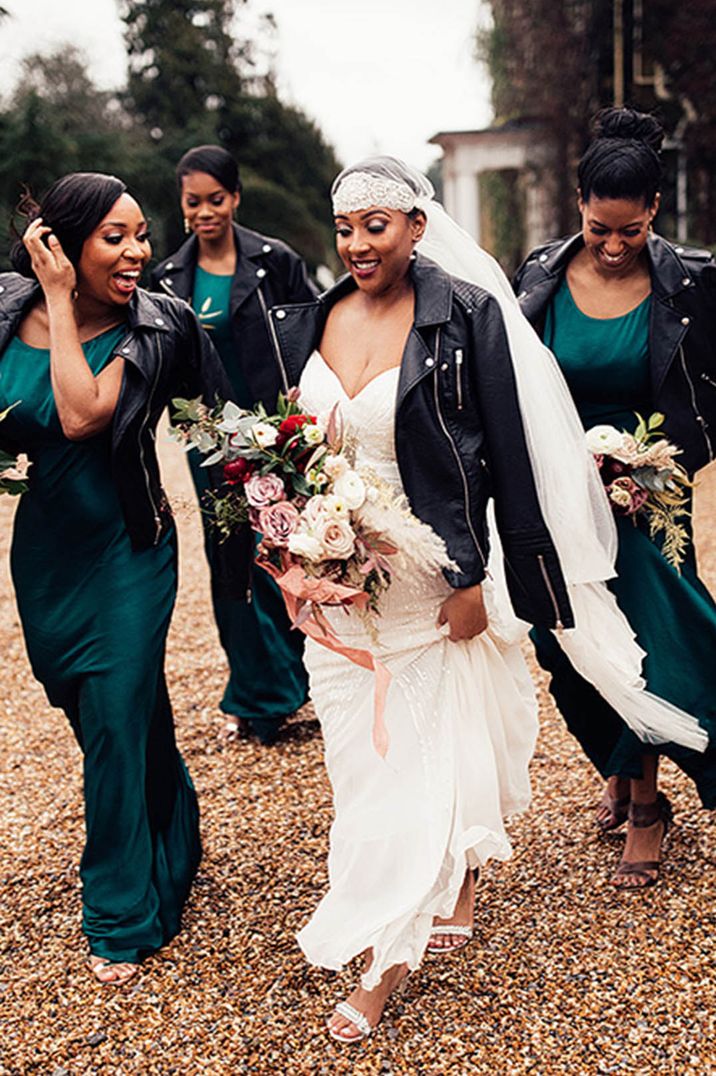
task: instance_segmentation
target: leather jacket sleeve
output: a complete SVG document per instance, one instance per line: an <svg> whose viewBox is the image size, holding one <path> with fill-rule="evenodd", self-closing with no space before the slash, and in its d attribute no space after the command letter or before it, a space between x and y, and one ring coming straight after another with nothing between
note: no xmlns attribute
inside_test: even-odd
<svg viewBox="0 0 716 1076"><path fill-rule="evenodd" d="M522 422L511 356L501 311L494 297L485 295L471 320L471 341L472 371L485 434L486 451L498 527L503 548L508 586L515 613L532 624L551 628L574 626L574 620L559 560L540 508Z"/></svg>

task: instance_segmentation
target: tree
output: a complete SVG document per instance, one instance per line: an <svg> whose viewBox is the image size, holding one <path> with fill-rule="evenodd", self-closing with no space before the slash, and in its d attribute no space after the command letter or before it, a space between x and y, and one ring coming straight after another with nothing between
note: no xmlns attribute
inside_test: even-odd
<svg viewBox="0 0 716 1076"><path fill-rule="evenodd" d="M144 129L142 161L136 156L135 164L147 169L141 184L157 216L162 239L171 246L181 238L179 214L166 192L174 187L173 171L178 158L193 145L210 142L224 145L239 161L246 180L241 219L250 226L287 240L315 265L332 257L332 232L328 194L331 180L340 166L315 124L303 112L280 101L270 71L258 75L255 60L261 43L242 36L236 15L246 7L246 0L121 0L129 67L125 106ZM276 26L270 16L263 21L268 33Z"/></svg>
<svg viewBox="0 0 716 1076"><path fill-rule="evenodd" d="M120 0L121 18L125 25L125 41L129 64L127 98L131 110L151 128L180 128L189 120L209 110L215 110L242 92L243 82L239 73L241 64L248 61L249 46L235 43L229 30L236 4L230 0Z"/></svg>
<svg viewBox="0 0 716 1076"><path fill-rule="evenodd" d="M90 170L122 173L122 164L129 149L128 122L114 94L99 92L86 74L86 60L76 48L68 46L47 56L34 54L23 61L21 78L7 106L0 114L0 203L4 209L3 218L7 222L26 184L36 196L63 173L79 170ZM3 248L7 250L7 231Z"/></svg>

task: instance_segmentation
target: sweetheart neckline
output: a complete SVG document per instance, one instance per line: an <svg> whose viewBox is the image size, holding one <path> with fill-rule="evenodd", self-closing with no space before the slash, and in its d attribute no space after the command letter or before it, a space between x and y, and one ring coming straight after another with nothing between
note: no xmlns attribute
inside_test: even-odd
<svg viewBox="0 0 716 1076"><path fill-rule="evenodd" d="M346 400L350 402L356 401L369 387L383 376L400 370L400 364L386 369L375 375L353 396L349 395L335 370L330 366L318 349L314 349L313 353L321 363L324 368L328 370L336 382Z"/></svg>

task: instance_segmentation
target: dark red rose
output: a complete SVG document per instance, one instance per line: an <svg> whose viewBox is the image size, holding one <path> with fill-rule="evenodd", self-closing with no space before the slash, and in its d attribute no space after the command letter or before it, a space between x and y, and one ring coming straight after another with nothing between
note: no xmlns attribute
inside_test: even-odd
<svg viewBox="0 0 716 1076"><path fill-rule="evenodd" d="M631 467L627 464L617 460L610 456L605 455L600 469L602 480L605 485L609 485L614 479L629 475L631 472Z"/></svg>
<svg viewBox="0 0 716 1076"><path fill-rule="evenodd" d="M223 470L224 478L227 483L233 485L239 482L246 482L254 470L254 464L242 457L225 464Z"/></svg>
<svg viewBox="0 0 716 1076"><path fill-rule="evenodd" d="M292 415L286 418L279 424L279 431L289 437L296 433L304 425L309 421L309 416L301 413L296 415Z"/></svg>

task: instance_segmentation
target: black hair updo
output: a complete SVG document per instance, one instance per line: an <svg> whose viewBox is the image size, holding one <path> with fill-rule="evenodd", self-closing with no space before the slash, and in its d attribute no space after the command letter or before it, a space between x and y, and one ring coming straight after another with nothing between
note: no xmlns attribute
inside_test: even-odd
<svg viewBox="0 0 716 1076"><path fill-rule="evenodd" d="M114 176L98 173L71 173L53 183L38 204L27 192L17 206L17 212L26 219L27 225L39 216L52 230L68 259L77 268L85 241L98 226L127 188L123 181ZM14 269L26 277L35 278L30 256L21 239L17 239L12 248L10 258Z"/></svg>
<svg viewBox="0 0 716 1076"><path fill-rule="evenodd" d="M599 198L642 200L647 207L653 206L661 182L662 168L659 156L664 136L663 127L654 116L625 107L603 109L593 119L593 139L580 161L578 169L578 180L582 199L587 203L592 195Z"/></svg>
<svg viewBox="0 0 716 1076"><path fill-rule="evenodd" d="M176 177L179 189L181 192L183 176L198 172L210 175L230 193L241 192L241 183L238 165L232 156L222 147L214 145L202 145L191 149L182 156L176 167Z"/></svg>

